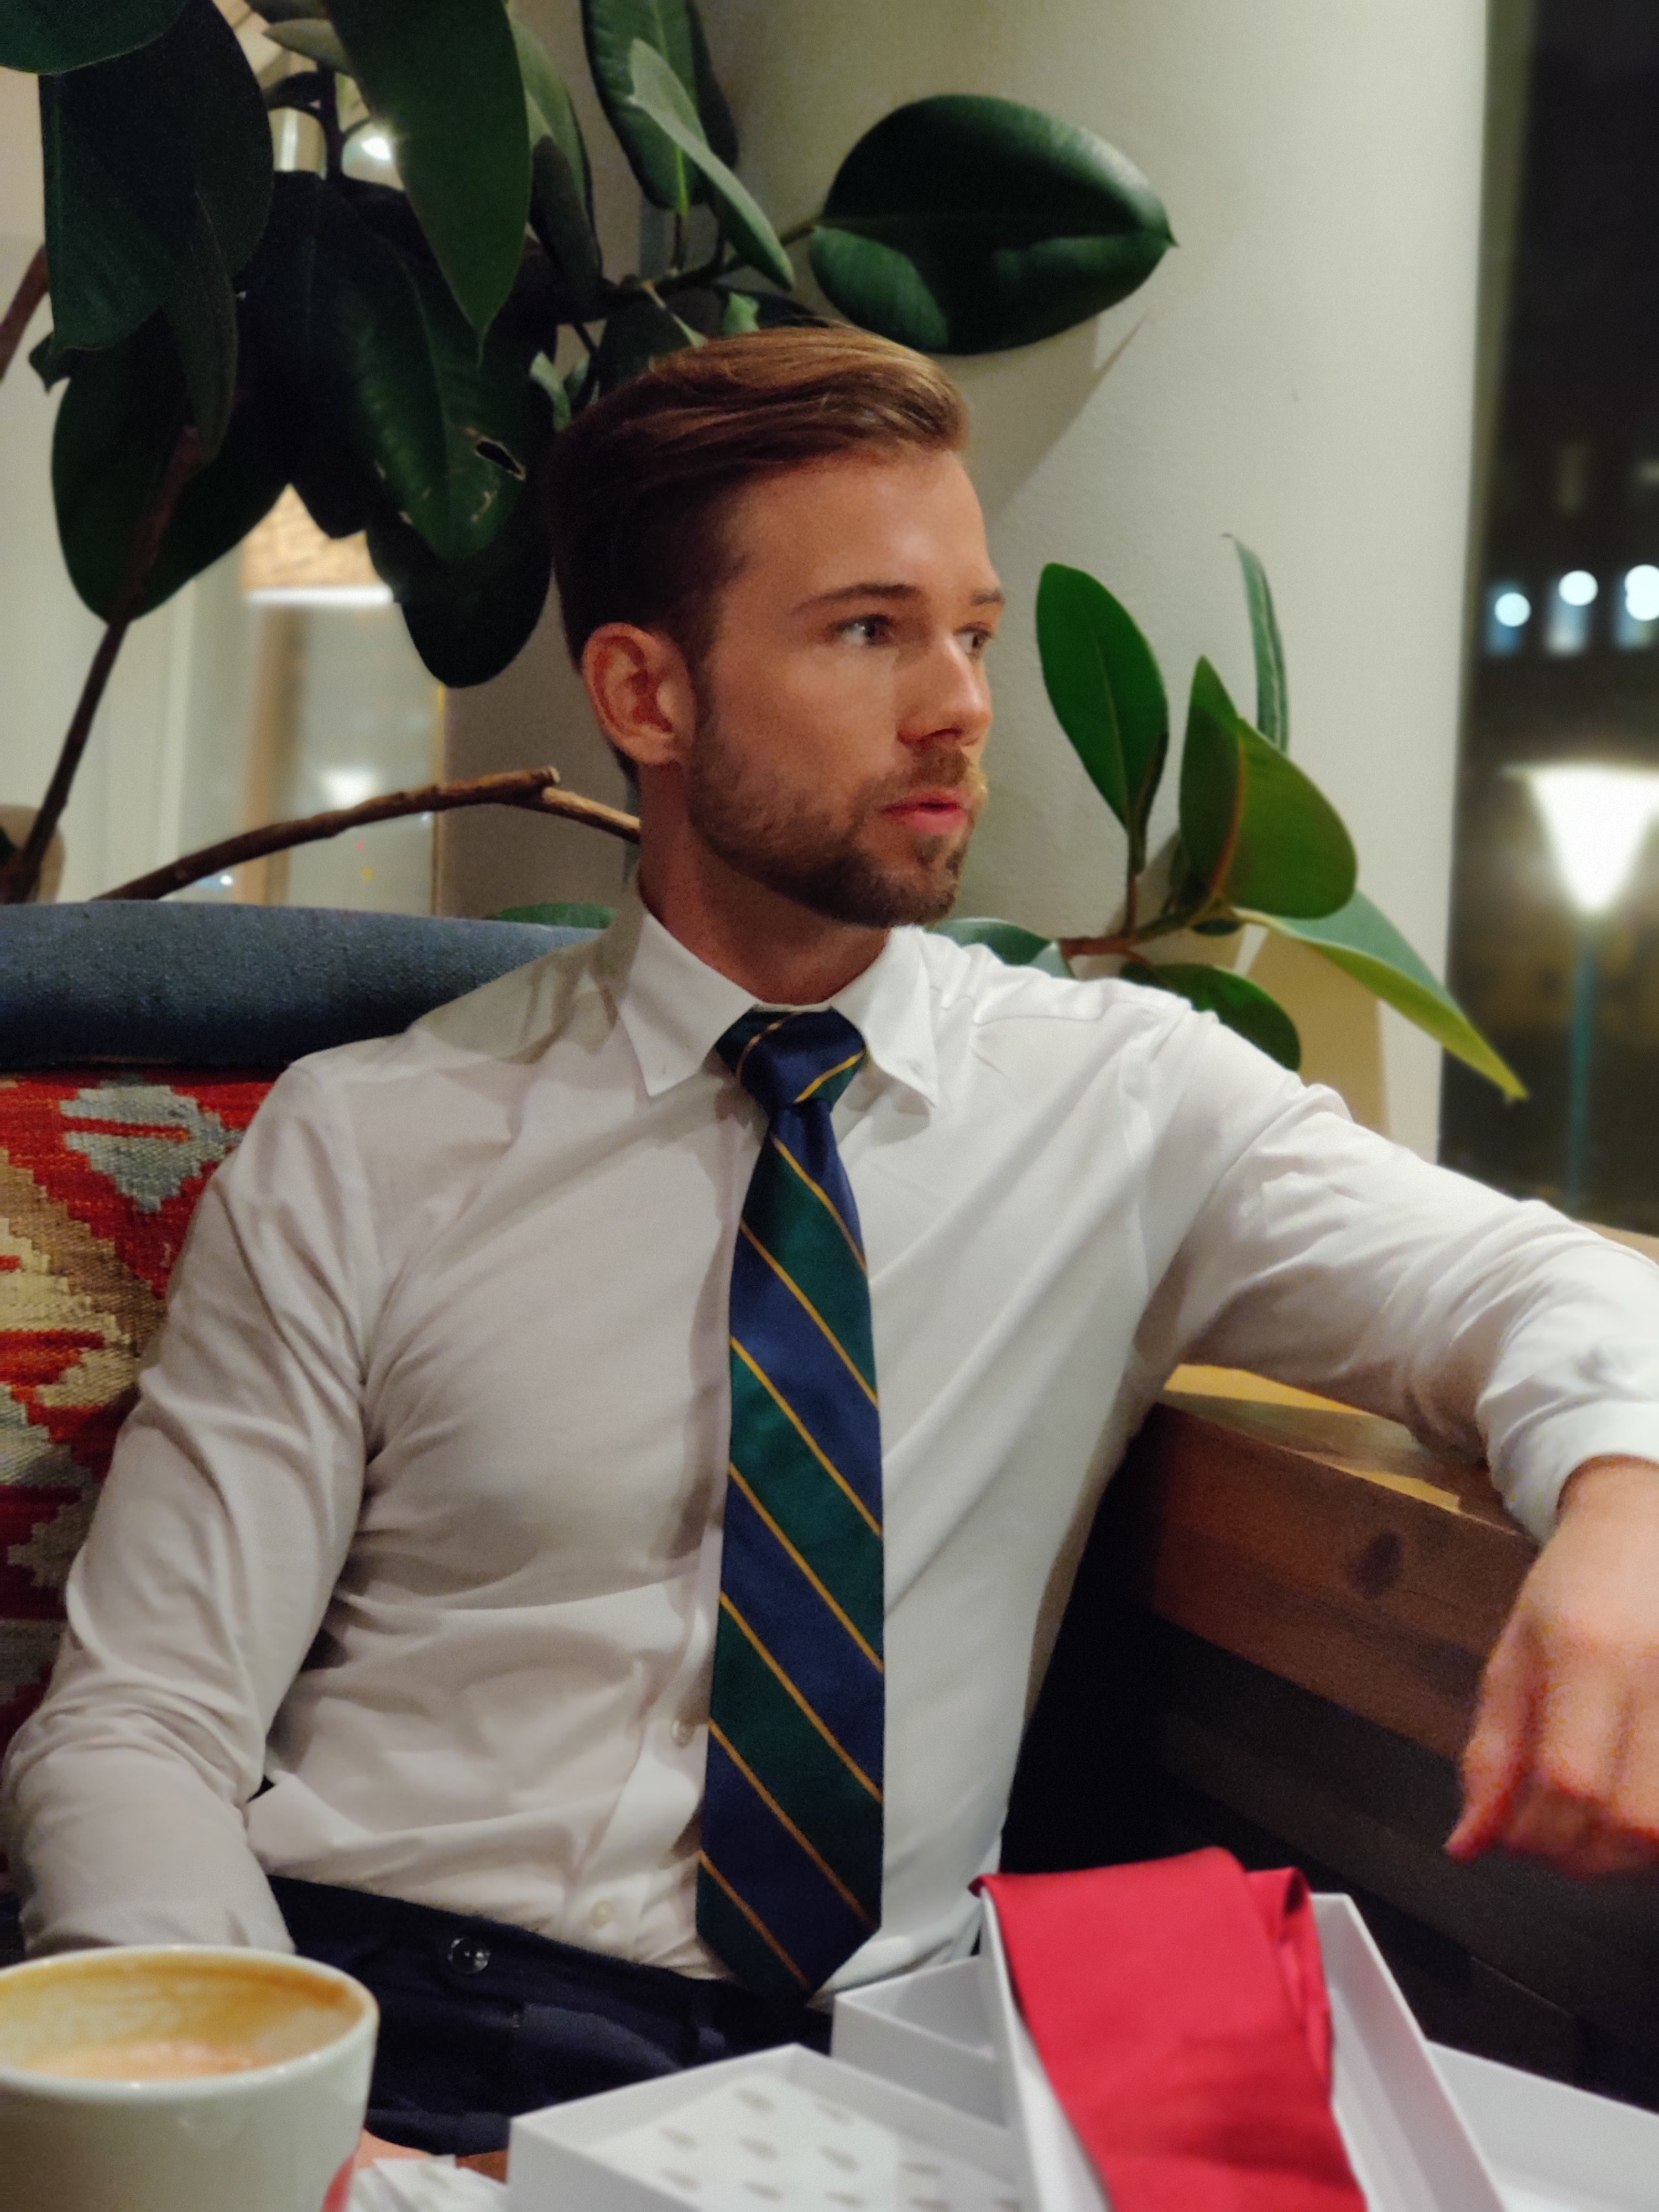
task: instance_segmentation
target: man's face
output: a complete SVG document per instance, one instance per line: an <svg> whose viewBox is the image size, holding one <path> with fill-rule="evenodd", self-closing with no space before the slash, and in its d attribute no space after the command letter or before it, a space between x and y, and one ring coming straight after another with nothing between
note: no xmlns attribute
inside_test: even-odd
<svg viewBox="0 0 1659 2212"><path fill-rule="evenodd" d="M966 472L954 454L838 459L782 472L742 494L726 525L738 572L720 592L717 636L699 672L700 720L686 764L686 801L692 829L726 866L830 919L872 927L937 921L949 910L986 787L977 763L992 717L983 659L1003 602L986 548L981 513Z"/></svg>

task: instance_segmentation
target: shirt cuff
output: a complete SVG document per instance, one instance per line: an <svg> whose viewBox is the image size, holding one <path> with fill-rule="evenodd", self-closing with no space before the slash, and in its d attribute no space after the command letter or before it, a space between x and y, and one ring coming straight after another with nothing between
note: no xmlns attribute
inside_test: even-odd
<svg viewBox="0 0 1659 2212"><path fill-rule="evenodd" d="M1570 1476L1589 1460L1607 1456L1625 1456L1652 1462L1659 1479L1659 1404L1604 1404L1547 1413L1528 1425L1524 1437L1511 1440L1495 1480L1510 1512L1540 1542L1546 1541L1555 1529L1561 1492Z"/></svg>

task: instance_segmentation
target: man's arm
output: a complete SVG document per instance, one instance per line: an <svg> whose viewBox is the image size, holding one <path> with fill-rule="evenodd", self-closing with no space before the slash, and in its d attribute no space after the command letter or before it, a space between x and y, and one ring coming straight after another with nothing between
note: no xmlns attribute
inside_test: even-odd
<svg viewBox="0 0 1659 2212"><path fill-rule="evenodd" d="M287 1931L246 1838L243 1806L261 1784L266 1729L315 1635L355 1528L363 1477L358 1330L368 1226L351 1146L329 1121L313 1079L302 1068L284 1078L198 1205L159 1341L67 1593L68 1632L47 1700L15 1740L4 1775L4 1838L23 1892L25 1931L35 1949L112 1942L228 1942L287 1948Z"/></svg>
<svg viewBox="0 0 1659 2212"><path fill-rule="evenodd" d="M1218 1030L1206 1042L1182 1149L1225 1143L1228 1125L1249 1130L1230 1162L1217 1158L1214 1184L1149 1310L1148 1352L1255 1369L1387 1415L1451 1449L1484 1452L1509 1507L1545 1544L1489 1664L1464 1765L1465 1810L1449 1846L1464 1857L1495 1844L1538 1852L1579 1873L1648 1864L1659 1854L1659 1268L1537 1204L1521 1204L1422 1162L1347 1121L1334 1101L1265 1073L1261 1059Z"/></svg>

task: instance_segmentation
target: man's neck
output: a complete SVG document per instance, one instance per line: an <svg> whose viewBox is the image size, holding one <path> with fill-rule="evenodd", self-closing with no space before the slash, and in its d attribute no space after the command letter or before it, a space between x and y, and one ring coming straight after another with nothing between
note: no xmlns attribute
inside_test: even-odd
<svg viewBox="0 0 1659 2212"><path fill-rule="evenodd" d="M658 922L699 959L742 987L761 1005L813 1005L833 997L871 966L885 945L886 930L833 921L728 867L712 854L700 854L690 866L665 860L647 842L641 853L638 887L644 903Z"/></svg>

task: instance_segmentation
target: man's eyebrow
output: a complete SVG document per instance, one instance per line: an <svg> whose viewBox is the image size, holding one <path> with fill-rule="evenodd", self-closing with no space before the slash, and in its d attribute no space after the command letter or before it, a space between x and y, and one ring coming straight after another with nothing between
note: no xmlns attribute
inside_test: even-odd
<svg viewBox="0 0 1659 2212"><path fill-rule="evenodd" d="M874 599L911 601L925 596L919 586L902 582L875 580L856 583L809 598L793 611L798 613L848 601ZM1006 605L1007 594L999 586L974 593L969 603L975 607Z"/></svg>

